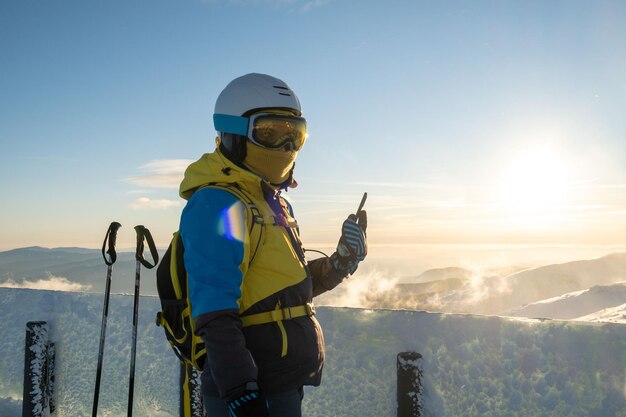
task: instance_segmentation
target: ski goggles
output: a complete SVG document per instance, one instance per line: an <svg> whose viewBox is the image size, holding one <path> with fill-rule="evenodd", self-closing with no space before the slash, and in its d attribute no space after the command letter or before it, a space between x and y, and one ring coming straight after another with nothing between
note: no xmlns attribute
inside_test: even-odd
<svg viewBox="0 0 626 417"><path fill-rule="evenodd" d="M252 142L262 147L272 149L280 149L290 144L292 150L298 151L304 145L307 136L306 131L306 120L302 117L269 113L256 113L248 118L219 114L214 114L214 123L217 131L236 134L247 137Z"/></svg>

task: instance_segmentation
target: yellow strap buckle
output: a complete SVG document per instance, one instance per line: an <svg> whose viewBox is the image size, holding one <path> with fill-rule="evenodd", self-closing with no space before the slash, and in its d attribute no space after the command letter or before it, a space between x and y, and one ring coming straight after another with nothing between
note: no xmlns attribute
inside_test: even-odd
<svg viewBox="0 0 626 417"><path fill-rule="evenodd" d="M255 325L294 319L295 318L306 316L311 316L315 314L315 306L311 303L307 303L307 304L299 306L283 308L261 313L254 314L240 317L244 327Z"/></svg>
<svg viewBox="0 0 626 417"><path fill-rule="evenodd" d="M315 307L312 303L308 303L304 305L306 310L307 316L311 316L315 315L316 311Z"/></svg>

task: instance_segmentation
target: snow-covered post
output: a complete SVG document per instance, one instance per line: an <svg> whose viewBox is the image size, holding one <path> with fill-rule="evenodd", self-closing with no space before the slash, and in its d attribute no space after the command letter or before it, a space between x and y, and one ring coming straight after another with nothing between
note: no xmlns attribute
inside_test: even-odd
<svg viewBox="0 0 626 417"><path fill-rule="evenodd" d="M27 322L25 345L24 379L23 398L23 406L22 417L46 417L50 415L47 391L48 373L48 330L47 323L43 321Z"/></svg>
<svg viewBox="0 0 626 417"><path fill-rule="evenodd" d="M53 394L54 392L55 368L55 354L56 354L54 342L49 342L47 348L47 368L46 394L48 401L50 414L54 414L56 407Z"/></svg>
<svg viewBox="0 0 626 417"><path fill-rule="evenodd" d="M423 379L422 355L416 352L400 352L397 357L397 401L398 405L397 412L397 417L421 417L423 409L423 402L422 398L423 392L422 377Z"/></svg>
<svg viewBox="0 0 626 417"><path fill-rule="evenodd" d="M190 365L181 363L181 372L180 383L181 387L180 394L180 417L204 417L205 415L200 388L200 372Z"/></svg>

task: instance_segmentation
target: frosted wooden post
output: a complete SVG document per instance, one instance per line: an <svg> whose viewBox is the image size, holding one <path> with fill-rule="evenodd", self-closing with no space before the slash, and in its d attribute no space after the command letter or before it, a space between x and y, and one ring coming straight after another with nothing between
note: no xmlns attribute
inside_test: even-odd
<svg viewBox="0 0 626 417"><path fill-rule="evenodd" d="M47 391L48 373L47 369L48 361L48 330L47 323L43 321L33 321L27 323L25 345L24 381L22 417L46 417L50 414Z"/></svg>
<svg viewBox="0 0 626 417"><path fill-rule="evenodd" d="M205 417L205 415L200 388L200 372L192 366L181 363L180 386L181 386L180 395L180 417Z"/></svg>
<svg viewBox="0 0 626 417"><path fill-rule="evenodd" d="M56 409L56 405L54 401L54 395L55 365L55 354L56 356L55 343L53 342L49 342L47 348L47 368L46 394L48 401L50 414L54 413Z"/></svg>
<svg viewBox="0 0 626 417"><path fill-rule="evenodd" d="M423 402L422 398L423 392L422 380L423 376L422 363L422 355L416 352L400 352L397 357L397 417L421 417L423 409Z"/></svg>

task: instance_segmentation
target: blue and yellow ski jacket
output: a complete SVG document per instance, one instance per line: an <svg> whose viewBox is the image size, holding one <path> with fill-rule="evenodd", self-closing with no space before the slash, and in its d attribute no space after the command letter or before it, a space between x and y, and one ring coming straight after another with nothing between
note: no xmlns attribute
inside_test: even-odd
<svg viewBox="0 0 626 417"><path fill-rule="evenodd" d="M234 164L221 153L218 146L215 152L206 154L188 167L180 187L180 196L188 200L181 217L180 232L185 249L184 260L187 272L192 315L196 323L196 333L204 339L207 350L207 366L203 374L203 394L218 395L227 400L237 396L242 385L255 379L266 393L280 392L308 385L319 385L324 361L324 344L322 330L309 308L313 296L335 287L345 277L333 269L327 257L308 262L304 258L291 208L284 198L258 176ZM236 196L241 192L245 194L258 211L255 219L246 203ZM273 319L249 324L253 317L266 315L274 310ZM251 226L254 221L263 223L262 232L252 237ZM307 313L290 319L282 312L306 309ZM206 186L217 183L219 188Z"/></svg>

